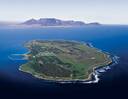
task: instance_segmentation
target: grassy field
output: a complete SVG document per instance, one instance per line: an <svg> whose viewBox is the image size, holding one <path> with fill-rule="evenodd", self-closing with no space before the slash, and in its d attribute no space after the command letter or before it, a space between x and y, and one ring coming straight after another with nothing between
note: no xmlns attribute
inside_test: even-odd
<svg viewBox="0 0 128 99"><path fill-rule="evenodd" d="M51 80L74 80L78 79L81 80L88 79L89 75L94 71L92 70L96 67L103 66L110 64L112 61L108 55L94 48L90 47L85 44L78 42L74 41L56 40L37 40L26 43L26 47L30 50L30 53L26 54L28 55L29 62L21 66L20 69L25 72L30 73L39 77L40 78Z"/></svg>

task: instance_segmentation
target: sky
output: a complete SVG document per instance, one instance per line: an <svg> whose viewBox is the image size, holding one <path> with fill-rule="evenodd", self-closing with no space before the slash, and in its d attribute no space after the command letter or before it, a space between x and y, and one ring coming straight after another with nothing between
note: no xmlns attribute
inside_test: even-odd
<svg viewBox="0 0 128 99"><path fill-rule="evenodd" d="M42 18L58 18L66 20L78 20L83 21L87 23L92 22L99 22L105 24L128 24L128 0L0 0L0 21L19 21L19 22L27 20L33 18L37 19Z"/></svg>

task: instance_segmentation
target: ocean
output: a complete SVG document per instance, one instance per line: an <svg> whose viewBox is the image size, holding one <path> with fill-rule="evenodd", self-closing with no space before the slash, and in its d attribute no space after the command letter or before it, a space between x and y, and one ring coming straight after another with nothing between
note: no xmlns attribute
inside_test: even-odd
<svg viewBox="0 0 128 99"><path fill-rule="evenodd" d="M111 94L111 97L115 95L118 96L119 94L123 96L126 92L127 91L124 90L128 88L128 26L126 25L103 25L99 26L95 26L77 27L67 27L41 28L24 28L4 27L0 27L0 97L6 97L31 98L31 99L35 97L36 98L40 97L45 98L62 98L66 99L67 97L71 99L71 98L75 98L79 97L79 99L83 98L84 99L87 97L91 98L92 97L108 97L108 99ZM111 55L118 56L118 64L112 66L106 71L100 74L99 79L100 79L98 83L87 84L81 83L60 84L58 83L42 80L36 78L31 76L30 74L24 73L18 70L20 65L21 65L27 62L27 60L14 59L14 60L10 59L10 56L14 54L23 54L27 52L28 51L24 46L25 43L31 40L37 40L35 39L40 39L44 40L48 39L52 40L54 39L75 40L77 41L90 43L95 47L111 54Z"/></svg>

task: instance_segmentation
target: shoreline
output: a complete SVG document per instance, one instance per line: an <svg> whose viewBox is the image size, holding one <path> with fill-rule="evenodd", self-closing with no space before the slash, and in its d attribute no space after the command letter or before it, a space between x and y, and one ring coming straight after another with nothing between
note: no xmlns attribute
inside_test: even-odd
<svg viewBox="0 0 128 99"><path fill-rule="evenodd" d="M103 66L99 66L93 67L93 72L90 73L88 77L89 78L83 79L76 79L68 80L60 79L58 80L54 78L50 79L45 77L37 76L39 75L34 75L30 72L29 71L25 71L21 69L22 65L19 67L19 71L21 71L27 74L31 75L31 76L41 80L45 80L50 82L61 83L78 83L76 82L81 83L98 83L99 80L101 80L97 77L100 76L96 73L98 69L101 69L107 66L112 66L110 65L115 64L115 61L113 61L108 64L109 65ZM92 79L94 76L94 80Z"/></svg>
<svg viewBox="0 0 128 99"><path fill-rule="evenodd" d="M105 55L107 55L108 59L109 59L111 60L107 61L106 62L107 65L104 65L100 66L96 65L96 66L92 68L92 72L89 74L88 78L84 79L71 79L71 81L69 77L69 80L64 80L63 78L61 79L58 78L60 77L56 78L58 77L54 78L53 77L49 77L45 76L47 77L42 77L38 75L35 74L34 76L30 71L25 71L21 69L22 65L19 67L19 70L25 73L29 74L34 77L38 79L40 79L54 82L59 83L72 83L76 82L87 83L97 83L100 79L97 77L100 75L97 74L97 70L111 65L112 64L116 63L115 62L113 59L113 57L107 52L105 52L101 50L94 47L93 46L91 43L81 42L79 42L86 45L92 48L97 49L97 50ZM27 53L31 52L30 51L25 54L22 54L26 57L27 57ZM73 41L75 40L66 40L69 41ZM34 40L32 41L36 41L38 40ZM78 41L74 41L76 42L78 42ZM94 76L94 81L93 79ZM51 39L50 41L52 41Z"/></svg>

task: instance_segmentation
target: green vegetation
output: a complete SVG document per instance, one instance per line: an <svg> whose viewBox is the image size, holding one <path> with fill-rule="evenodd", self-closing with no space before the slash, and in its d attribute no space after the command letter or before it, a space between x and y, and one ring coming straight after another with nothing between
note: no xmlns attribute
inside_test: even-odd
<svg viewBox="0 0 128 99"><path fill-rule="evenodd" d="M89 76L93 71L95 67L104 66L105 66L111 63L112 61L108 55L94 48L90 47L85 44L78 42L74 41L56 40L37 40L26 43L26 47L31 51L27 55L29 62L25 64L23 64L20 68L20 70L31 74L39 78L50 80L80 80L89 79Z"/></svg>

